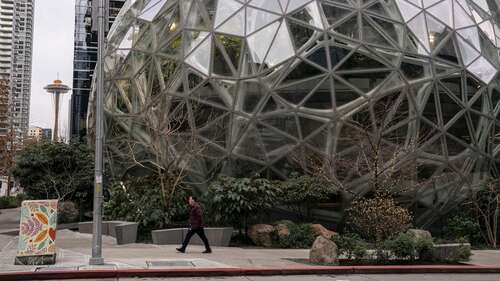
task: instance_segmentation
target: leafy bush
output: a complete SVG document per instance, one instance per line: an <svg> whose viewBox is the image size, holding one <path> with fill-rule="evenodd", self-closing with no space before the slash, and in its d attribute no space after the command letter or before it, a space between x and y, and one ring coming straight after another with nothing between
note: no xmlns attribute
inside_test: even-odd
<svg viewBox="0 0 500 281"><path fill-rule="evenodd" d="M266 179L258 178L234 178L226 176L219 176L216 180L211 183L205 196L205 203L214 222L213 223L230 225L238 229L244 228L246 234L249 221L275 206L279 193L279 188Z"/></svg>
<svg viewBox="0 0 500 281"><path fill-rule="evenodd" d="M17 157L15 168L13 170L13 176L18 179L27 196L34 199L53 199L79 201L87 201L91 200L92 190L94 178L94 167L93 154L90 148L86 145L75 143L56 143L42 142L26 146Z"/></svg>
<svg viewBox="0 0 500 281"><path fill-rule="evenodd" d="M150 230L163 228L173 223L187 220L189 212L187 199L191 194L190 189L183 187L177 187L171 196L170 202L167 206L160 187L159 178L155 175L141 177L135 177L122 182L115 182L109 188L110 196L110 200L104 203L104 211L105 219L110 220L121 220L138 222L140 238L145 239L149 238Z"/></svg>
<svg viewBox="0 0 500 281"><path fill-rule="evenodd" d="M384 241L385 249L393 253L396 258L414 260L416 252L416 245L415 241L411 235L404 233L402 233L390 240Z"/></svg>
<svg viewBox="0 0 500 281"><path fill-rule="evenodd" d="M74 222L78 219L79 213L77 206L73 202L69 201L58 202L58 223L69 223Z"/></svg>
<svg viewBox="0 0 500 281"><path fill-rule="evenodd" d="M462 215L456 215L447 220L446 230L447 238L451 240L456 240L462 238L464 238L471 243L475 244L475 245L479 244L483 242L481 235L481 231L480 226L474 219L468 216Z"/></svg>
<svg viewBox="0 0 500 281"><path fill-rule="evenodd" d="M279 246L282 248L288 248L301 249L310 248L314 242L315 236L312 229L310 224L293 224L287 223L288 228L290 233L288 236L284 236L279 238Z"/></svg>
<svg viewBox="0 0 500 281"><path fill-rule="evenodd" d="M280 182L280 185L282 194L281 199L283 203L295 211L304 219L311 219L311 210L320 202L329 199L330 197L338 192L338 188L334 185L324 180L323 178L306 175L300 175L294 172L287 181Z"/></svg>
<svg viewBox="0 0 500 281"><path fill-rule="evenodd" d="M349 219L348 222L353 228L365 238L371 241L379 242L397 235L408 230L411 225L412 217L407 209L404 208L397 205L394 199L389 196L385 197L379 194L373 198L365 198L354 200L351 207L347 210Z"/></svg>
<svg viewBox="0 0 500 281"><path fill-rule="evenodd" d="M5 209L14 208L18 207L18 203L15 196L5 196L4 197L0 197L0 209Z"/></svg>
<svg viewBox="0 0 500 281"><path fill-rule="evenodd" d="M368 244L359 237L359 235L351 233L348 233L343 235L333 235L332 239L338 247L339 255L344 255L347 259L351 259L360 260L366 257L368 252Z"/></svg>

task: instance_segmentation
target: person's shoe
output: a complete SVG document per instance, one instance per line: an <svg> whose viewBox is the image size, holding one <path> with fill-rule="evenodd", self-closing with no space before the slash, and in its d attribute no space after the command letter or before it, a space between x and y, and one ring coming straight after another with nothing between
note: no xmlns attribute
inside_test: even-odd
<svg viewBox="0 0 500 281"><path fill-rule="evenodd" d="M203 252L201 253L208 254L212 253L212 250L210 249L208 249Z"/></svg>
<svg viewBox="0 0 500 281"><path fill-rule="evenodd" d="M185 249L183 248L176 248L177 251L181 253L185 253Z"/></svg>

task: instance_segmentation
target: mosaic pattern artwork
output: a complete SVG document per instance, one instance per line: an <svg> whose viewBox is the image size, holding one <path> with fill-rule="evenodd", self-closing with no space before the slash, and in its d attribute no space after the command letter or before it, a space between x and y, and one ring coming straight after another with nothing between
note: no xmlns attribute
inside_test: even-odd
<svg viewBox="0 0 500 281"><path fill-rule="evenodd" d="M498 1L446 0L129 0L123 7L110 32L105 64L106 87L105 102L108 158L117 172L124 174L144 165L164 167L164 159L174 157L192 136L204 146L201 157L183 163L199 183L219 172L238 176L258 173L274 178L287 178L292 164L289 156L300 151L312 151L328 158L334 156L355 159L359 149L350 138L354 131L367 131L365 124L375 124L384 137L384 145L389 149L417 143L418 177L433 178L454 174L477 183L486 175L498 176L500 144L500 124L499 120L500 80ZM436 182L404 199L422 211L417 220L423 223L457 205L465 187L452 180ZM368 173L341 172L334 166L333 175L356 195L368 192ZM376 123L373 113L385 99L394 101L386 110L383 122ZM172 134L180 141L166 141L173 126L179 129ZM180 125L172 122L184 114L187 120ZM408 166L402 161L395 169ZM334 210L324 216L336 217Z"/></svg>
<svg viewBox="0 0 500 281"><path fill-rule="evenodd" d="M16 260L21 260L22 264L37 264L37 257L51 256L55 262L56 249L55 245L57 222L57 200L38 200L34 201L23 201L21 209L21 213L19 237L19 242ZM40 259L47 260L46 258L42 258Z"/></svg>

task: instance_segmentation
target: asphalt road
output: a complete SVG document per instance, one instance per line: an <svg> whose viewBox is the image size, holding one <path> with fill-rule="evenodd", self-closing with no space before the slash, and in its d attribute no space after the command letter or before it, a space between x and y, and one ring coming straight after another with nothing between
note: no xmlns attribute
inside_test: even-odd
<svg viewBox="0 0 500 281"><path fill-rule="evenodd" d="M337 276L331 275L320 275L282 276L254 277L230 277L208 278L131 278L109 279L87 279L85 280L104 281L158 281L496 281L500 280L500 274L381 274L377 275L341 275Z"/></svg>
<svg viewBox="0 0 500 281"><path fill-rule="evenodd" d="M18 229L19 227L20 208L14 208L12 209L1 209L0 212L0 231L5 230L14 229Z"/></svg>

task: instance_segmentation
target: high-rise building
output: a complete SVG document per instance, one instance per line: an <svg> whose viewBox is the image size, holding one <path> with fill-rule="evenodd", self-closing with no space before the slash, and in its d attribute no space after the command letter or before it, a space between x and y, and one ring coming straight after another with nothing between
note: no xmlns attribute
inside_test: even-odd
<svg viewBox="0 0 500 281"><path fill-rule="evenodd" d="M32 58L33 25L34 9L34 0L0 0L0 79L7 81L9 86L9 112L10 124L14 132L16 140L20 143L28 131L29 117ZM6 132L9 128L0 128L0 132Z"/></svg>
<svg viewBox="0 0 500 281"><path fill-rule="evenodd" d="M52 137L52 129L48 128L44 128L33 126L35 127L30 127L28 131L28 138L33 140L36 141L50 141Z"/></svg>
<svg viewBox="0 0 500 281"><path fill-rule="evenodd" d="M83 138L86 134L86 129L87 111L89 96L93 74L97 59L97 32L95 23L97 22L97 9L99 1L87 0L76 0L75 15L75 34L73 80L73 89L70 107L70 134L71 138ZM109 3L109 25L111 26L123 5L126 0L111 0Z"/></svg>

